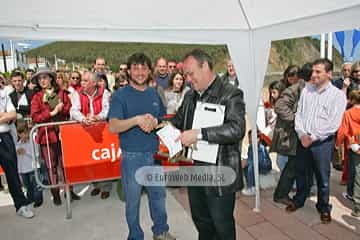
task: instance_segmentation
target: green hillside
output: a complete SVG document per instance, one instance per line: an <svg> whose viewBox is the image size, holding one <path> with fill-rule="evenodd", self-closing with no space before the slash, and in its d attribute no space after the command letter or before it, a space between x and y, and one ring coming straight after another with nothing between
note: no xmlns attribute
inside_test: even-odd
<svg viewBox="0 0 360 240"><path fill-rule="evenodd" d="M43 56L53 60L55 54L58 58L65 59L67 63L73 62L82 64L88 67L93 64L97 56L103 56L112 70L117 70L120 63L125 62L130 55L136 52L143 52L149 56L153 63L157 57L163 56L168 59L174 59L179 61L186 52L188 52L194 48L201 48L208 52L212 56L216 59L225 59L227 52L225 46L201 45L191 45L169 44L136 43L125 43L103 42L55 42L32 50L27 52L27 56ZM218 70L219 65L215 66Z"/></svg>
<svg viewBox="0 0 360 240"><path fill-rule="evenodd" d="M55 42L26 52L28 56L39 56L46 57L50 62L54 60L54 55L61 59L65 59L68 64L75 63L89 68L94 62L97 56L103 56L112 70L117 71L119 64L126 61L127 57L135 52L143 52L149 56L153 61L160 56L170 59L180 60L184 54L194 48L201 48L208 52L215 60L215 71L224 71L226 68L226 59L228 55L227 48L223 45L195 45L173 44L132 43L104 42ZM296 64L301 65L308 61L312 61L319 57L319 51L320 45L319 40L307 37L278 41L274 41L270 52L269 63L267 73L282 72L289 64ZM341 62L341 56L335 49L334 54L335 66L340 66ZM248 56L243 57L248 58Z"/></svg>

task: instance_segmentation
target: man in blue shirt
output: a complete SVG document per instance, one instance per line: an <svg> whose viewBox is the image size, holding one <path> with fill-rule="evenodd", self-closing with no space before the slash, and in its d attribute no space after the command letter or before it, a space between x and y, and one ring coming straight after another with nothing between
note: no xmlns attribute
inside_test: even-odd
<svg viewBox="0 0 360 240"><path fill-rule="evenodd" d="M142 185L137 182L135 178L135 173L139 168L147 166L154 166L154 160L153 155L158 149L158 140L154 130L158 123L158 119L165 115L165 109L158 94L155 89L151 88L147 85L151 71L151 62L149 58L142 53L136 53L129 57L127 65L130 72L130 84L119 90L113 95L108 116L109 122L109 128L111 132L119 134L120 144L122 151L122 161L121 166L122 185L125 196L126 208L126 218L129 229L129 233L128 240L140 240L144 239L144 234L139 223L139 211ZM166 195L164 186L146 186L149 202L151 216L154 224L152 230L154 235L153 240L171 240L175 239L169 232L169 227L167 223L167 215L165 207L165 199Z"/></svg>

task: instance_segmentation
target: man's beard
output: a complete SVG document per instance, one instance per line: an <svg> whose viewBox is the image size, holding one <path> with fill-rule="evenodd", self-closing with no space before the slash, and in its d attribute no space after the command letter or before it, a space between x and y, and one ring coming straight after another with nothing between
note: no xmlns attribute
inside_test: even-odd
<svg viewBox="0 0 360 240"><path fill-rule="evenodd" d="M129 80L134 84L138 86L146 86L148 82L147 80L143 82L140 82L136 80L132 79Z"/></svg>

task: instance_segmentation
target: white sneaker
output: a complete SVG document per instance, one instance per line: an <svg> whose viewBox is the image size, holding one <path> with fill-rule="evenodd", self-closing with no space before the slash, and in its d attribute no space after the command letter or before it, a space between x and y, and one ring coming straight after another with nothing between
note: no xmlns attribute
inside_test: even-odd
<svg viewBox="0 0 360 240"><path fill-rule="evenodd" d="M353 202L354 202L354 201L353 197L347 194L347 192L343 192L342 195L344 199L349 200Z"/></svg>
<svg viewBox="0 0 360 240"><path fill-rule="evenodd" d="M251 187L249 188L245 188L241 191L243 195L248 196L252 196L256 194L256 192L255 187Z"/></svg>
<svg viewBox="0 0 360 240"><path fill-rule="evenodd" d="M34 214L27 206L23 206L17 211L17 215L28 219L31 218L35 217L34 216Z"/></svg>

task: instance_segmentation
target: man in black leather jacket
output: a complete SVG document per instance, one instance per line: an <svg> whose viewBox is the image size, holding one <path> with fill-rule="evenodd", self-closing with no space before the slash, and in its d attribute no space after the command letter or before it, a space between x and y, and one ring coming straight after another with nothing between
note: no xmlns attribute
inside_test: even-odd
<svg viewBox="0 0 360 240"><path fill-rule="evenodd" d="M179 129L183 130L180 139L184 146L189 146L201 139L210 143L215 143L219 145L216 165L231 167L236 174L236 179L232 184L225 186L202 186L198 187L188 186L188 192L192 218L199 233L199 240L219 239L226 240L236 239L235 223L233 215L235 200L235 193L243 187L242 172L240 164L240 160L239 143L243 137L245 132L245 107L242 91L229 83L221 80L213 71L213 64L210 56L201 50L196 49L186 55L184 59L184 73L186 80L190 82L192 87L185 96L183 102L176 115L170 122ZM192 129L192 124L196 103L197 101L225 105L225 118L223 125L198 129ZM194 161L194 165L212 165L202 162Z"/></svg>

